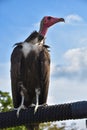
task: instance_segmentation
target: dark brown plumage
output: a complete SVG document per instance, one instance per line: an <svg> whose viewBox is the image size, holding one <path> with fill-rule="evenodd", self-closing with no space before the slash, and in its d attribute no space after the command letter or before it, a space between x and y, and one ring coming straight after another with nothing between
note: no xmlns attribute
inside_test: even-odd
<svg viewBox="0 0 87 130"><path fill-rule="evenodd" d="M25 89L23 92L24 92L25 99L24 100L24 105L28 108L32 103L35 104L36 104L36 99L35 88L40 88L39 105L46 103L48 92L49 83L50 65L50 56L46 47L43 46L41 51L40 51L38 55L33 51L32 51L28 54L27 58L25 58L21 50L22 50L22 44L24 43L20 43L18 44L17 44L13 51L12 55L11 56L11 79L12 87L13 103L15 108L17 108L19 107L21 103L22 97L20 93L21 90L20 83L23 84L23 85ZM31 130L35 130L33 129L36 128L36 130L38 130L39 125L38 124L36 125L32 124L34 125L27 125L27 129Z"/></svg>
<svg viewBox="0 0 87 130"><path fill-rule="evenodd" d="M19 107L20 103L21 103L20 86L20 82L23 83L24 86L27 90L27 92L25 92L25 98L24 105L27 107L33 103L35 103L35 88L40 88L41 94L40 92L39 104L47 103L46 102L47 97L49 82L50 65L50 56L46 47L43 46L41 50L38 55L37 55L35 51L31 51L26 58L24 56L22 51L21 51L23 47L22 44L24 43L20 43L18 44L17 44L13 51L12 55L11 56L11 77L12 87L13 103L15 108Z"/></svg>
<svg viewBox="0 0 87 130"><path fill-rule="evenodd" d="M50 71L50 57L48 49L50 47L47 45L45 45L45 41L44 37L48 28L54 24L61 21L64 21L64 19L51 17L49 16L45 16L41 22L41 24L39 32L33 32L24 42L16 43L13 51L11 57L11 82L12 90L13 104L15 108L18 108L17 112L17 116L19 116L19 113L21 109L24 109L24 107L28 108L32 103L36 104L35 111L36 112L38 104L39 105L41 105L46 103L47 99L49 85ZM36 129L37 130L38 130L39 124L31 124L33 125L28 124L27 127L28 130L34 130L35 127Z"/></svg>

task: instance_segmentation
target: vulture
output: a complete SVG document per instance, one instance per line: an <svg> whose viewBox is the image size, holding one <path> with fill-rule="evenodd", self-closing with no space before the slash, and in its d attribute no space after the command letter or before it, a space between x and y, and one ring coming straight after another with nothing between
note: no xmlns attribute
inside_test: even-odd
<svg viewBox="0 0 87 130"><path fill-rule="evenodd" d="M43 105L46 104L48 92L49 85L50 71L50 61L49 46L45 44L45 36L48 29L50 27L56 23L60 22L64 22L64 19L62 18L58 18L49 16L45 16L41 21L40 26L40 28L38 32L36 31L32 32L23 42L16 43L14 46L13 53L12 51L11 58L11 81L12 95L14 108L18 109L17 110L17 116L18 118L20 114L19 114L21 109L25 109L34 104L35 104L35 107L34 112L36 112L38 108L39 105ZM38 130L39 126L39 124L30 124L26 126L28 130L34 130L34 129Z"/></svg>

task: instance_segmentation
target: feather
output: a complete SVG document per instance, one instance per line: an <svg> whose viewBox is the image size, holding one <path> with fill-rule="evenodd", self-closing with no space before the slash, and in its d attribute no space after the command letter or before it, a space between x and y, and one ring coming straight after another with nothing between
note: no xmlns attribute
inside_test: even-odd
<svg viewBox="0 0 87 130"><path fill-rule="evenodd" d="M24 105L27 108L32 104L36 104L36 95L35 90L38 88L40 88L40 92L38 101L38 105L42 105L46 103L47 99L49 84L50 66L50 56L47 47L42 44L41 43L41 47L38 43L37 45L38 49L38 54L37 52L34 47L34 49L29 50L29 52L27 52L27 57L24 56L23 48L25 43L26 42L21 42L16 44L11 56L11 81L12 91L13 103L15 108L19 108L18 112L18 116L19 116L20 104ZM33 126L29 124L27 124L27 128L31 129L31 128L38 128L38 125L40 124L34 125L33 123ZM20 81L23 86L24 89L21 88ZM24 94L22 98L21 93L23 93ZM36 45L31 45L33 46L35 46ZM23 98L23 102L22 100ZM23 103L24 100L24 104Z"/></svg>

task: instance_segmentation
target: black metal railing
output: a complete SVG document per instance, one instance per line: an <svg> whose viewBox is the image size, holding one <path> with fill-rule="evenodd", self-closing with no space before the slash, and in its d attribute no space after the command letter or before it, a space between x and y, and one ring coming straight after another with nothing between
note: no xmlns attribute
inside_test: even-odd
<svg viewBox="0 0 87 130"><path fill-rule="evenodd" d="M16 114L16 110L12 111L4 112L0 113L0 128L4 128L13 127L17 126L24 125L31 123L41 123L51 121L67 120L70 119L78 119L87 118L87 101L81 101L77 102L69 103L56 105L46 106L40 106L35 114L34 113L34 107L29 107L28 109L22 110L20 112L19 118L17 118Z"/></svg>

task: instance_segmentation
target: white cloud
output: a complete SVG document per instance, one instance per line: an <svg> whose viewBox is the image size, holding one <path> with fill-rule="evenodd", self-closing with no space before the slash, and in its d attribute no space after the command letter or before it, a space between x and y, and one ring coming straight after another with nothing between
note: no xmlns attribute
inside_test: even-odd
<svg viewBox="0 0 87 130"><path fill-rule="evenodd" d="M67 16L66 15L66 20L65 20L67 24L69 24L81 22L83 21L83 18L80 16L76 14L71 14Z"/></svg>
<svg viewBox="0 0 87 130"><path fill-rule="evenodd" d="M76 70L77 68L77 70L85 67L86 66L87 68L87 48L75 48L77 49L72 49L67 51L64 56L65 58L66 59L70 62L71 66Z"/></svg>
<svg viewBox="0 0 87 130"><path fill-rule="evenodd" d="M72 78L72 80L68 79L60 78L62 79L58 78L55 78L57 79L52 78L51 81L50 85L49 92L48 104L58 104L71 102L80 101L87 100L87 92L86 94L87 88L87 81L82 82L84 81L73 80Z"/></svg>
<svg viewBox="0 0 87 130"><path fill-rule="evenodd" d="M85 79L87 79L87 48L83 47L85 48L80 48L72 49L68 50L64 55L65 61L66 61L66 65L55 65L57 66L52 65L52 72L51 72L53 76L58 76L60 79L60 77L69 78Z"/></svg>

